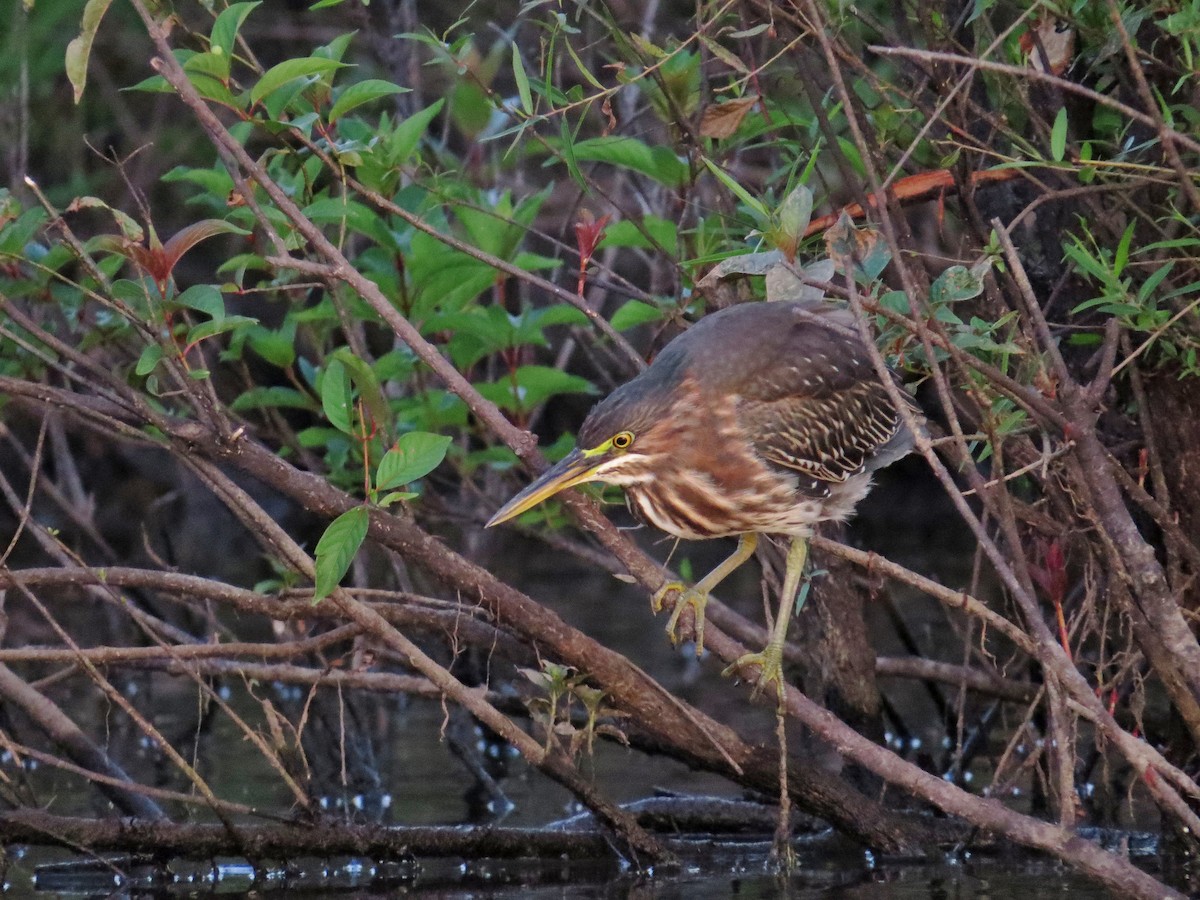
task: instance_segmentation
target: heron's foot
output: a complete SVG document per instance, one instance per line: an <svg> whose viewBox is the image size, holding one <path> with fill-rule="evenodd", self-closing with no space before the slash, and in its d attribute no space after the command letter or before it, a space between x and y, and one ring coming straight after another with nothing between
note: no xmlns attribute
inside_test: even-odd
<svg viewBox="0 0 1200 900"><path fill-rule="evenodd" d="M666 581L652 596L651 601L652 611L656 614L662 610L666 597L673 592L678 593L682 596L688 590L688 586L684 583L680 581Z"/></svg>
<svg viewBox="0 0 1200 900"><path fill-rule="evenodd" d="M679 581L672 581L664 584L652 597L652 608L656 613L661 611L666 597L673 592L678 594L674 607L665 629L672 644L678 644L679 638L677 631L680 617L684 610L690 607L694 615L694 635L697 658L703 655L703 647L705 616L705 607L708 601L707 593L692 588Z"/></svg>
<svg viewBox="0 0 1200 900"><path fill-rule="evenodd" d="M774 644L768 644L761 652L745 654L737 659L722 672L723 676L728 677L743 670L756 667L760 670L750 698L755 700L771 683L775 684L777 697L781 706L785 700L785 684L782 667L783 648Z"/></svg>

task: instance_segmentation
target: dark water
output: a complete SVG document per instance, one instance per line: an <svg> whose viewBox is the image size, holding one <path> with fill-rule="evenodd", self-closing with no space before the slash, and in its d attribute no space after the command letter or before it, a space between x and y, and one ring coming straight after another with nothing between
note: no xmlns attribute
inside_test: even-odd
<svg viewBox="0 0 1200 900"><path fill-rule="evenodd" d="M327 898L360 898L390 896L457 898L687 898L693 900L728 897L861 898L865 900L994 900L1062 897L1105 898L1113 895L1053 862L1033 860L964 859L941 863L879 862L862 853L801 853L798 868L787 878L765 872L766 843L703 843L691 848L699 854L677 872L640 874L607 871L605 866L557 868L542 862L432 860L390 867L363 860L299 860L255 878L252 868L239 861L225 860L213 865L173 863L168 874L160 869L142 879L143 886L119 886L113 872L99 868L89 875L77 872L64 876L42 871L35 886L30 875L33 864L48 862L41 854L30 854L15 863L5 884L5 896L49 898L241 896ZM126 868L135 878L138 870Z"/></svg>
<svg viewBox="0 0 1200 900"><path fill-rule="evenodd" d="M1020 855L1005 858L968 853L933 863L881 859L825 834L811 845L799 844L797 870L787 879L770 874L769 840L677 840L672 846L683 861L679 869L640 874L620 870L610 863L572 864L541 861L426 859L388 865L368 860L293 860L271 872L255 872L241 860L220 860L219 875L211 861L174 861L166 868L140 869L114 857L115 865L133 876L122 883L107 866L35 874L36 867L62 860L78 868L84 861L62 850L13 848L4 884L6 897L179 897L212 895L315 898L397 896L453 898L710 898L733 897L862 898L931 900L1059 897L1101 898L1110 894L1054 862ZM409 825L465 823L469 818L461 768L439 737L445 721L440 704L415 702L393 710L398 741L381 751L384 782L394 787L384 820ZM659 792L740 797L737 789L720 779L688 770L685 766L608 744L600 745L584 769L618 801L631 801ZM503 820L503 826L536 827L579 811L567 793L514 760L502 786L515 807ZM251 753L210 766L217 795L277 809L286 798L263 786L274 784ZM71 779L40 769L29 774L47 791L71 791ZM233 736L217 734L213 746L227 746Z"/></svg>
<svg viewBox="0 0 1200 900"><path fill-rule="evenodd" d="M1023 854L1003 857L965 853L936 862L878 859L859 849L831 839L799 849L799 867L785 880L771 874L769 834L759 840L676 842L681 868L636 874L607 863L430 859L383 864L366 859L292 860L274 870L256 872L241 860L185 862L150 869L113 859L130 877L122 882L108 865L79 869L88 861L63 850L13 848L5 872L5 896L65 897L102 896L425 897L716 898L720 897L970 898L1108 897L1109 893L1053 862ZM715 715L750 739L773 743L774 714L746 702L745 690L719 677L720 665L672 649L643 592L593 569L567 570L560 555L506 554L513 571L497 571L560 613L567 621L621 652L679 696ZM441 703L369 694L360 698L380 787L367 799L351 790L328 798L328 811L374 809L379 822L408 825L480 824L480 813L464 793L471 780L449 746L445 734L453 725ZM184 736L217 796L268 810L288 810L292 802L271 770L224 715L199 723L195 688L163 674L132 673L120 684L166 734ZM598 743L594 755L581 760L581 769L615 802L631 802L655 795L741 797L740 788L720 778L610 743ZM956 537L915 530L907 511L904 528L886 516L909 505L881 496L877 515L860 520L856 542L953 585L969 578L970 548L955 544ZM514 757L498 780L512 809L491 821L506 827L540 827L580 812L571 796ZM171 767L133 731L123 734L106 711L71 703L72 683L66 682L51 692L88 733L108 735L111 750L140 782L159 783ZM58 814L98 815L94 791L76 778L46 767L21 772ZM305 690L281 685L245 685L231 678L222 691L233 708L253 722L265 697L283 711L304 704ZM936 645L946 626L944 611L927 598L896 596L913 631ZM890 700L914 722L928 722L927 745L944 733L916 684L887 684ZM701 573L729 548L716 542L679 548ZM749 566L729 583L728 597L759 595L757 566ZM878 652L901 652L882 617L873 617ZM35 870L55 861L75 866L65 871ZM813 759L813 764L837 766L836 758ZM0 759L2 775L15 763ZM650 545L662 557L664 546Z"/></svg>

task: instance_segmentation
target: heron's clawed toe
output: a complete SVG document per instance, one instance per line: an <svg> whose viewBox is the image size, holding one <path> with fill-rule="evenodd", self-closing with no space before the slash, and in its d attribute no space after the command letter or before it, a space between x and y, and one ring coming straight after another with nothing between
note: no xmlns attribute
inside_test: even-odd
<svg viewBox="0 0 1200 900"><path fill-rule="evenodd" d="M708 599L708 594L686 586L679 582L669 582L657 591L652 601L655 611L660 611L667 593L674 591L678 592L674 607L665 629L672 644L679 644L678 626L680 617L685 609L692 608L694 616L694 638L697 657L701 657L703 652L705 609Z"/></svg>
<svg viewBox="0 0 1200 900"><path fill-rule="evenodd" d="M680 581L667 581L652 595L651 600L652 611L657 614L662 610L667 596L674 592L682 595L688 590L687 585Z"/></svg>
<svg viewBox="0 0 1200 900"><path fill-rule="evenodd" d="M752 699L756 698L773 682L776 687L777 698L782 706L785 699L785 684L782 666L782 647L769 643L762 652L744 654L723 670L722 675L727 677L755 667L760 670L751 694Z"/></svg>

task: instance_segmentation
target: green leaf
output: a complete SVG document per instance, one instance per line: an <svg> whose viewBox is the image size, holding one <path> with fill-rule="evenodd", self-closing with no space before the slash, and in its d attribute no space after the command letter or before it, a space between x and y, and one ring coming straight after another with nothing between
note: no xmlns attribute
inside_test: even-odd
<svg viewBox="0 0 1200 900"><path fill-rule="evenodd" d="M637 50L651 59L662 60L668 58L668 52L654 44L639 33L633 32L628 37Z"/></svg>
<svg viewBox="0 0 1200 900"><path fill-rule="evenodd" d="M81 196L74 199L68 207L68 211L91 208L104 209L112 215L126 240L133 243L141 243L144 238L144 230L138 223L127 214L98 198L90 196ZM119 243L112 248L114 252L122 253L122 249Z"/></svg>
<svg viewBox="0 0 1200 900"><path fill-rule="evenodd" d="M569 177L584 191L588 190L587 182L579 167L579 162L574 153L576 143L575 138L567 121L567 117L563 116L560 120L560 139L559 144Z"/></svg>
<svg viewBox="0 0 1200 900"><path fill-rule="evenodd" d="M232 109L240 109L241 107L238 101L223 82L207 74L195 73L188 73L189 80L201 97Z"/></svg>
<svg viewBox="0 0 1200 900"><path fill-rule="evenodd" d="M677 227L675 222L648 214L641 220L639 229L637 222L629 219L623 219L609 224L598 247L602 249L610 247L631 247L649 249L656 249L655 243L668 255L674 255L677 247Z"/></svg>
<svg viewBox="0 0 1200 900"><path fill-rule="evenodd" d="M40 207L25 210L16 220L9 223L0 228L0 252L17 256L23 256L27 245L47 218L47 213Z"/></svg>
<svg viewBox="0 0 1200 900"><path fill-rule="evenodd" d="M752 195L731 176L705 156L703 161L707 168L758 217L763 221L769 220L769 214L763 203Z"/></svg>
<svg viewBox="0 0 1200 900"><path fill-rule="evenodd" d="M1114 259L1113 270L1114 276L1120 277L1128 262L1130 251L1131 242L1134 234L1135 222L1131 221L1123 233L1117 248Z"/></svg>
<svg viewBox="0 0 1200 900"><path fill-rule="evenodd" d="M104 16L113 0L88 0L81 19L80 34L68 43L65 55L65 67L66 73L73 87L74 103L79 104L85 88L87 77L87 68L93 41Z"/></svg>
<svg viewBox="0 0 1200 900"><path fill-rule="evenodd" d="M228 86L230 62L228 57L213 51L194 53L182 60L183 68L190 82L203 97L231 107L238 105Z"/></svg>
<svg viewBox="0 0 1200 900"><path fill-rule="evenodd" d="M356 32L352 31L339 34L326 44L316 48L313 53L314 57L324 58L341 61ZM364 2L364 6L369 5Z"/></svg>
<svg viewBox="0 0 1200 900"><path fill-rule="evenodd" d="M1145 301L1150 297L1173 268L1175 261L1171 260L1165 263L1147 278L1138 291L1138 300Z"/></svg>
<svg viewBox="0 0 1200 900"><path fill-rule="evenodd" d="M159 75L154 75L146 78L141 81L120 90L125 91L139 91L161 93L170 93L175 90L164 77Z"/></svg>
<svg viewBox="0 0 1200 900"><path fill-rule="evenodd" d="M837 146L840 153L850 165L854 171L865 178L865 168L863 165L861 155L858 149L852 140L844 136L839 135L836 139Z"/></svg>
<svg viewBox="0 0 1200 900"><path fill-rule="evenodd" d="M340 515L331 522L320 539L316 547L314 604L325 598L337 588L366 537L369 525L369 514L366 506L356 506Z"/></svg>
<svg viewBox="0 0 1200 900"><path fill-rule="evenodd" d="M266 361L282 368L287 368L294 364L296 357L295 345L296 323L294 319L290 319L278 330L272 330L261 327L253 329L248 333L248 342L251 349Z"/></svg>
<svg viewBox="0 0 1200 900"><path fill-rule="evenodd" d="M485 207L477 208L464 205L455 208L455 216L467 230L471 242L481 249L503 258L511 259L518 249L520 243L546 195L544 191L527 198L514 207L510 191L506 191L489 199Z"/></svg>
<svg viewBox="0 0 1200 900"><path fill-rule="evenodd" d="M259 320L249 317L236 315L226 317L222 319L214 319L198 324L189 331L186 340L189 345L219 334L235 330L247 325L257 325Z"/></svg>
<svg viewBox="0 0 1200 900"><path fill-rule="evenodd" d="M746 65L737 55L714 40L700 32L699 37L706 48L719 60L731 69L749 77L751 73Z"/></svg>
<svg viewBox="0 0 1200 900"><path fill-rule="evenodd" d="M323 410L329 422L342 432L348 434L353 434L351 415L353 407L352 389L349 372L339 359L332 359L327 364L321 380L320 389Z"/></svg>
<svg viewBox="0 0 1200 900"><path fill-rule="evenodd" d="M616 311L611 318L610 323L615 330L622 331L647 323L660 321L663 317L663 310L639 300L629 300Z"/></svg>
<svg viewBox="0 0 1200 900"><path fill-rule="evenodd" d="M416 493L407 491L394 491L387 494L378 501L378 505L382 508L386 508L399 501L405 501L413 499L420 495Z"/></svg>
<svg viewBox="0 0 1200 900"><path fill-rule="evenodd" d="M531 271L555 269L563 264L562 260L525 251L520 251L512 260L514 265L526 271Z"/></svg>
<svg viewBox="0 0 1200 900"><path fill-rule="evenodd" d="M139 376L146 376L155 368L163 356L163 351L161 346L157 344L150 344L143 350L135 367L135 373Z"/></svg>
<svg viewBox="0 0 1200 900"><path fill-rule="evenodd" d="M320 57L306 57L286 60L268 70L250 91L251 103L258 103L291 82L323 75L346 66L339 61Z"/></svg>
<svg viewBox="0 0 1200 900"><path fill-rule="evenodd" d="M734 275L764 275L784 262L783 254L778 250L769 250L765 251L737 254L721 260L698 282L702 286L714 284L718 279Z"/></svg>
<svg viewBox="0 0 1200 900"><path fill-rule="evenodd" d="M564 41L563 45L574 63L578 72L596 89L602 91L606 90L605 86L601 83L591 71L591 67L582 61L573 47L571 41Z"/></svg>
<svg viewBox="0 0 1200 900"><path fill-rule="evenodd" d="M225 308L222 294L214 285L193 285L175 297L173 302L209 315L214 320L222 320L225 316Z"/></svg>
<svg viewBox="0 0 1200 900"><path fill-rule="evenodd" d="M533 115L534 109L528 76L524 67L518 43L514 41L512 45L512 68L523 110L529 115Z"/></svg>
<svg viewBox="0 0 1200 900"><path fill-rule="evenodd" d="M304 118L309 122L315 121L316 112L305 112L286 123L282 122L286 112L304 93L317 84L318 78L294 79L263 99L262 107L265 111L265 119L277 133L280 129L291 128L301 129L301 122ZM302 110L302 104L291 110L296 114Z"/></svg>
<svg viewBox="0 0 1200 900"><path fill-rule="evenodd" d="M687 180L689 174L688 165L667 146L650 146L635 138L614 135L587 139L573 145L572 156L577 160L602 162L637 171L669 187L681 187Z"/></svg>
<svg viewBox="0 0 1200 900"><path fill-rule="evenodd" d="M283 408L313 410L314 404L311 398L306 394L293 388L281 386L259 386L246 391L235 399L230 408L238 413L261 408Z"/></svg>
<svg viewBox="0 0 1200 900"><path fill-rule="evenodd" d="M351 85L342 91L329 113L328 118L330 123L335 122L338 118L361 105L386 96L409 92L409 89L381 79L369 79Z"/></svg>
<svg viewBox="0 0 1200 900"><path fill-rule="evenodd" d="M984 285L982 275L961 265L954 265L945 270L930 286L930 303L939 304L974 298L983 292Z"/></svg>
<svg viewBox="0 0 1200 900"><path fill-rule="evenodd" d="M890 262L892 257L891 252L884 240L880 239L873 242L862 258L857 261L856 271L862 274L864 282L869 284L876 281Z"/></svg>
<svg viewBox="0 0 1200 900"><path fill-rule="evenodd" d="M427 130L431 121L441 110L445 102L444 98L438 100L426 108L410 116L398 125L387 141L388 161L391 166L398 167L406 163Z"/></svg>
<svg viewBox="0 0 1200 900"><path fill-rule="evenodd" d="M1051 158L1055 161L1061 162L1064 158L1067 138L1068 126L1067 110L1065 106L1059 109L1052 127L1050 141Z"/></svg>
<svg viewBox="0 0 1200 900"><path fill-rule="evenodd" d="M209 194L219 198L223 198L234 190L235 185L233 179L219 161L214 168L194 168L186 166L177 166L162 176L162 180L166 182L175 182L180 181L195 184ZM225 205L223 201L220 206L224 209Z"/></svg>
<svg viewBox="0 0 1200 900"><path fill-rule="evenodd" d="M218 15L211 30L209 46L209 52L216 56L225 60L224 69L224 78L228 79L234 46L241 27L248 15L262 3L258 2L240 2L231 4Z"/></svg>
<svg viewBox="0 0 1200 900"><path fill-rule="evenodd" d="M491 97L482 83L474 79L458 78L450 92L449 116L454 124L468 141L476 141L490 123L493 110Z"/></svg>
<svg viewBox="0 0 1200 900"><path fill-rule="evenodd" d="M368 364L356 356L347 348L339 348L333 355L334 359L344 366L364 405L369 416L377 425L387 428L391 420L390 409L376 375Z"/></svg>
<svg viewBox="0 0 1200 900"><path fill-rule="evenodd" d="M596 393L593 385L584 378L548 366L527 365L518 368L511 379L503 379L495 383L478 385L478 389L485 397L504 409L522 412L529 410L553 396L568 393Z"/></svg>
<svg viewBox="0 0 1200 900"><path fill-rule="evenodd" d="M1151 252L1163 249L1194 248L1200 248L1200 238L1192 237L1180 238L1156 242L1141 247L1139 252Z"/></svg>
<svg viewBox="0 0 1200 900"><path fill-rule="evenodd" d="M305 216L317 224L325 224L344 225L381 243L388 241L390 234L384 221L368 207L345 197L322 197L309 204L303 211Z"/></svg>
<svg viewBox="0 0 1200 900"><path fill-rule="evenodd" d="M223 83L225 78L227 78L228 58L217 52L209 51L192 54L184 63L183 68L190 75L204 75Z"/></svg>
<svg viewBox="0 0 1200 900"><path fill-rule="evenodd" d="M1078 243L1078 238L1075 238L1076 243L1062 245L1064 254L1084 275L1089 276L1102 283L1106 283L1109 279L1109 271L1089 253L1087 249Z"/></svg>
<svg viewBox="0 0 1200 900"><path fill-rule="evenodd" d="M802 238L811 218L813 206L813 194L805 185L799 184L791 191L780 206L778 216L780 230L796 244Z"/></svg>
<svg viewBox="0 0 1200 900"><path fill-rule="evenodd" d="M661 62L656 65L659 76L653 79L644 77L637 80L638 87L646 97L657 117L664 123L674 122L676 115L689 116L699 106L701 82L701 57L699 53L676 47L668 51L662 50L646 41L633 37L634 42L651 57L662 52Z"/></svg>
<svg viewBox="0 0 1200 900"><path fill-rule="evenodd" d="M451 443L451 437L424 432L412 432L402 435L393 448L388 451L381 460L377 471L375 489L379 491L386 491L415 481L425 476L442 462Z"/></svg>
<svg viewBox="0 0 1200 900"><path fill-rule="evenodd" d="M1103 307L1112 302L1112 298L1108 296L1101 296L1082 302L1071 309L1071 314L1075 315L1094 308Z"/></svg>
<svg viewBox="0 0 1200 900"><path fill-rule="evenodd" d="M519 318L523 317L528 319L533 327L539 329L553 325L567 325L588 326L590 321L587 315L581 310L573 306L562 304L534 310L525 310ZM519 339L530 332L523 332L518 334Z"/></svg>

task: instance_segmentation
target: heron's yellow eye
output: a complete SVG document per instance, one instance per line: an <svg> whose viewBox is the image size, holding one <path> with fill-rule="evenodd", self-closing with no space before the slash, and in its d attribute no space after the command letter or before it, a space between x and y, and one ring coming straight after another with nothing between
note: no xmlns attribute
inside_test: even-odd
<svg viewBox="0 0 1200 900"><path fill-rule="evenodd" d="M634 435L630 432L625 431L619 433L613 437L611 443L613 448L620 450L625 450L633 443Z"/></svg>

